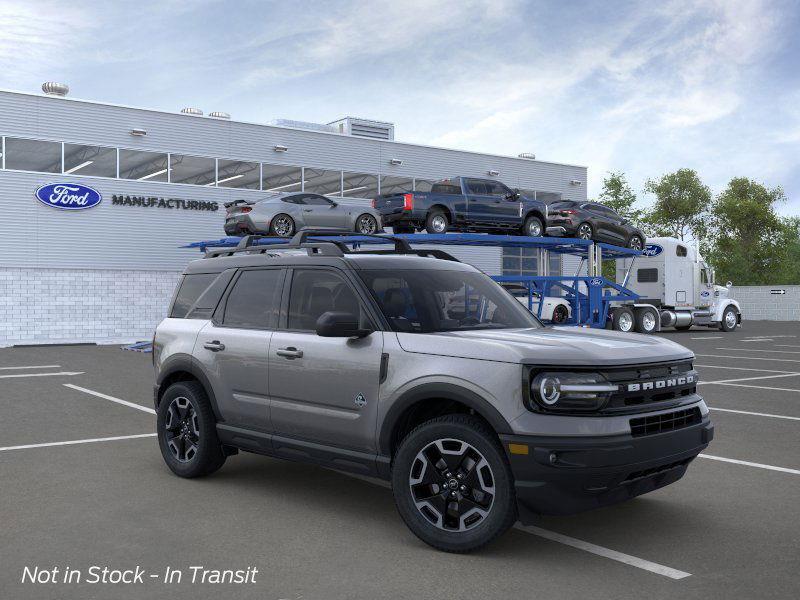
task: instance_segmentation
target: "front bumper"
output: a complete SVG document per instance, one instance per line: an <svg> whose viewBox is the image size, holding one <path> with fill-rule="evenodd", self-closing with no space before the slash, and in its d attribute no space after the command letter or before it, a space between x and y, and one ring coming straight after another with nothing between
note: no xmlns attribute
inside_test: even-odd
<svg viewBox="0 0 800 600"><path fill-rule="evenodd" d="M561 515L572 514L621 502L665 486L682 478L688 465L712 441L714 429L706 415L701 422L695 425L666 433L636 437L630 435L606 436L534 436L500 435L514 475L517 497L523 522L532 514ZM527 454L520 454L523 448L527 448Z"/></svg>

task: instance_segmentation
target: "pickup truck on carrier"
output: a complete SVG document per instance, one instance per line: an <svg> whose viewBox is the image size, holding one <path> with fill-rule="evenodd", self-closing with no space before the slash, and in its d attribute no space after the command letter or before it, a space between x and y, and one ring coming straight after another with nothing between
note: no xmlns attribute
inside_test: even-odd
<svg viewBox="0 0 800 600"><path fill-rule="evenodd" d="M547 217L546 203L521 194L519 190L512 190L501 182L489 179L455 177L434 182L430 192L409 192L382 195L374 199L372 204L381 214L384 225L392 227L394 233L411 233L421 229L433 234L442 234L448 231L477 231L495 233L512 233L535 237L544 236Z"/></svg>

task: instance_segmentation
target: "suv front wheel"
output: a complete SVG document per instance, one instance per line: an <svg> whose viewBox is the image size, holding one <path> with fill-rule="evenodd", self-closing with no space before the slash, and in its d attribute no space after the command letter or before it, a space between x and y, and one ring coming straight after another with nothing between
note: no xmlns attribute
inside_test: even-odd
<svg viewBox="0 0 800 600"><path fill-rule="evenodd" d="M450 552L468 552L482 547L503 533L515 522L517 515L513 478L508 462L496 437L482 421L472 416L459 414L440 417L419 425L403 440L394 458L392 473L392 488L399 513L412 532L423 541L437 549Z"/></svg>
<svg viewBox="0 0 800 600"><path fill-rule="evenodd" d="M216 433L216 422L204 389L199 383L191 381L172 384L164 393L157 410L157 434L161 453L167 465L176 475L187 478L192 478L211 474L222 466L226 458Z"/></svg>

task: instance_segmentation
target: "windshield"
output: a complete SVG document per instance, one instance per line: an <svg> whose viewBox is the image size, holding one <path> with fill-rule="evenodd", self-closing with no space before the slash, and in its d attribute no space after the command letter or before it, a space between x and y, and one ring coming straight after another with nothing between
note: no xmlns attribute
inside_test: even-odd
<svg viewBox="0 0 800 600"><path fill-rule="evenodd" d="M393 329L399 332L430 333L484 329L539 328L544 326L533 315L489 277L481 273L466 271L420 270L394 271L358 271L359 275L370 290Z"/></svg>

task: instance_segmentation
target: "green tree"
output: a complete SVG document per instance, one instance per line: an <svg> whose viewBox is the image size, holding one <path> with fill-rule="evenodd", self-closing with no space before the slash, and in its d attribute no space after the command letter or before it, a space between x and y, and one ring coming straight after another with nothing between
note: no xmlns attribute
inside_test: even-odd
<svg viewBox="0 0 800 600"><path fill-rule="evenodd" d="M800 239L797 219L783 219L776 214L775 205L785 200L784 192L780 187L770 188L744 177L731 179L725 190L717 196L711 209L711 226L708 256L709 262L714 265L720 282L730 280L739 285L759 285L793 283L797 281L797 264L789 258L800 254Z"/></svg>
<svg viewBox="0 0 800 600"><path fill-rule="evenodd" d="M642 211L634 206L637 199L623 172L608 172L606 177L603 182L603 188L599 198L599 202L615 211L622 216L638 226L642 217Z"/></svg>
<svg viewBox="0 0 800 600"><path fill-rule="evenodd" d="M656 180L648 180L645 184L644 191L655 196L655 204L644 214L643 223L649 232L656 235L676 237L682 240L701 239L707 234L706 221L712 198L710 189L704 185L694 170L683 168L673 173L669 173Z"/></svg>

